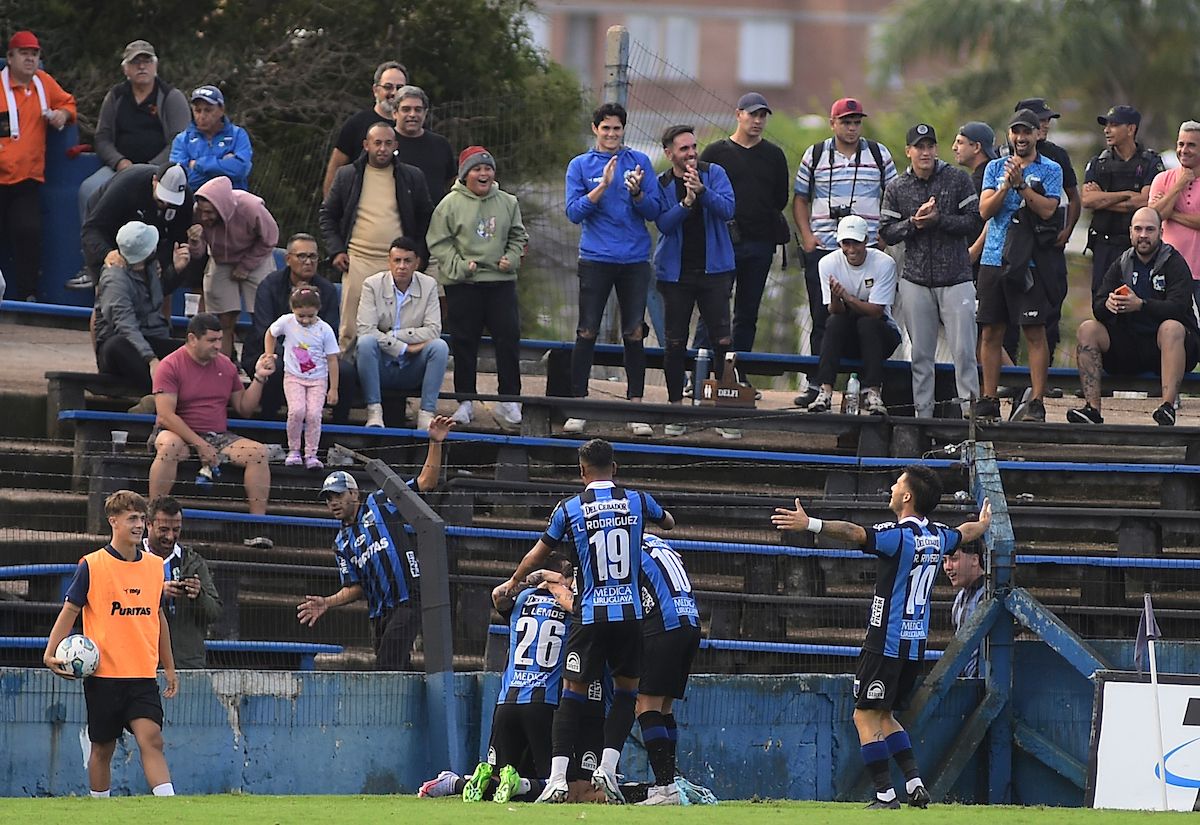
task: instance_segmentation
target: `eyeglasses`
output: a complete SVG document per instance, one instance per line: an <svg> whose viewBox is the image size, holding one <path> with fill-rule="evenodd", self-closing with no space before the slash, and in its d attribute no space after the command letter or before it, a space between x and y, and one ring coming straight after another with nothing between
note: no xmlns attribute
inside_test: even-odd
<svg viewBox="0 0 1200 825"><path fill-rule="evenodd" d="M406 84L394 84L388 83L386 84L376 84L376 87L385 91L386 93L391 94L402 88Z"/></svg>
<svg viewBox="0 0 1200 825"><path fill-rule="evenodd" d="M318 253L289 253L302 262L316 262L319 258Z"/></svg>

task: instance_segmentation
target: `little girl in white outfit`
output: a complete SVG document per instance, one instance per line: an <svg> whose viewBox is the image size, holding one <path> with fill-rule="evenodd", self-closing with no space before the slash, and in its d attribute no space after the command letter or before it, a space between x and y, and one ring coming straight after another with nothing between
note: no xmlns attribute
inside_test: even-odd
<svg viewBox="0 0 1200 825"><path fill-rule="evenodd" d="M331 406L337 404L339 378L338 365L339 348L336 334L330 325L318 317L321 299L319 291L311 286L299 286L292 291L289 302L292 312L282 316L272 323L264 337L265 354L274 358L277 338L284 337L284 370L283 385L288 408L286 427L289 451L285 463L290 466L304 465L309 469L320 469L324 466L317 456L323 408L327 404ZM305 457L301 459L301 436L303 428Z"/></svg>

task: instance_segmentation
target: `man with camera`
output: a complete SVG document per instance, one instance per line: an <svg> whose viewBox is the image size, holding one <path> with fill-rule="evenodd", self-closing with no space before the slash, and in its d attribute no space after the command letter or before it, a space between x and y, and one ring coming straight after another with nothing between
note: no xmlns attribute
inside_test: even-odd
<svg viewBox="0 0 1200 825"><path fill-rule="evenodd" d="M981 328L980 359L982 370L982 397L976 402L975 413L980 418L998 418L1000 413L998 393L1002 343L1007 325L1019 323L1027 343L1032 394L1012 420L1045 422L1044 398L1049 362L1046 328L1053 300L1045 274L1053 264L1046 261L1046 266L1029 266L1040 254L1052 251L1059 231L1053 220L1062 195L1063 172L1059 164L1040 155L1035 147L1041 125L1035 113L1025 108L1012 115L1007 135L1014 154L991 161L986 168L979 215L988 222L977 286L977 321ZM1020 242L1024 253L1014 247Z"/></svg>
<svg viewBox="0 0 1200 825"><path fill-rule="evenodd" d="M804 258L806 287L813 326L810 335L811 353L819 355L829 309L822 303L821 282L818 266L819 259L839 248L836 236L839 220L852 214L865 218L868 228L868 244L876 244L882 196L887 184L897 177L895 165L887 147L861 136L863 118L867 116L859 100L852 98L841 98L832 105L830 119L832 137L811 146L803 155L794 183L793 214ZM806 406L816 398L816 388L810 388L809 394L796 398L796 404Z"/></svg>

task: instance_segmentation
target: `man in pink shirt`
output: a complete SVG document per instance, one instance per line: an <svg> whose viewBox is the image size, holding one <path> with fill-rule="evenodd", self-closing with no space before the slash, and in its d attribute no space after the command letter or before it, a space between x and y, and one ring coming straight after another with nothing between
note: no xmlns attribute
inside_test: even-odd
<svg viewBox="0 0 1200 825"><path fill-rule="evenodd" d="M220 320L212 313L200 313L189 321L186 344L151 367L157 415L154 439L155 457L149 473L150 499L169 494L175 481L178 463L188 457L190 448L195 450L203 467L216 468L223 459L244 468L244 483L250 514L266 514L271 481L266 449L262 444L227 432L227 408L231 405L239 417L250 418L261 400L262 387L275 368L273 362L264 355L255 365L255 374L248 388L243 386L234 363L221 352L222 330Z"/></svg>
<svg viewBox="0 0 1200 825"><path fill-rule="evenodd" d="M1200 122L1189 120L1181 123L1177 143L1177 157L1181 166L1160 173L1153 179L1149 194L1149 205L1157 211L1163 222L1162 240L1179 251L1191 270L1195 300L1200 305L1200 185L1197 181L1197 170L1200 166Z"/></svg>

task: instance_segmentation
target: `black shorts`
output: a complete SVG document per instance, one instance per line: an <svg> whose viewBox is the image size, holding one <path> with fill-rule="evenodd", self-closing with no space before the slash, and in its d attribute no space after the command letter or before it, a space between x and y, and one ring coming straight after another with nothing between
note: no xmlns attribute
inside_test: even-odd
<svg viewBox="0 0 1200 825"><path fill-rule="evenodd" d="M581 622L572 622L566 645L564 678L574 682L591 683L601 678L606 663L613 677L637 678L641 676L643 655L643 639L640 621L630 620L617 622L600 622L586 625Z"/></svg>
<svg viewBox="0 0 1200 825"><path fill-rule="evenodd" d="M1148 330L1137 330L1131 323L1117 322L1106 326L1110 341L1109 350L1102 354L1102 364L1105 372L1111 375L1135 375L1145 372L1161 374L1161 353L1158 346L1156 333ZM1190 372L1196 365L1200 351L1200 343L1192 332L1185 331L1184 345L1185 351L1184 373Z"/></svg>
<svg viewBox="0 0 1200 825"><path fill-rule="evenodd" d="M1032 287L1027 291L1022 291L1021 286L1004 277L1004 269L999 266L984 265L980 267L977 283L977 323L984 326L1002 324L1008 326L1046 326L1052 309L1052 302L1048 294L1046 279L1035 272Z"/></svg>
<svg viewBox="0 0 1200 825"><path fill-rule="evenodd" d="M647 696L683 699L693 660L699 647L701 634L699 628L689 625L683 625L676 629L662 633L646 636L644 642L644 665L639 687L639 693Z"/></svg>
<svg viewBox="0 0 1200 825"><path fill-rule="evenodd" d="M541 702L520 704L506 703L497 705L494 713L487 761L496 768L511 764L523 778L545 778L549 776L552 752L551 737L555 706Z"/></svg>
<svg viewBox="0 0 1200 825"><path fill-rule="evenodd" d="M902 711L907 708L914 688L923 672L923 662L919 660L904 660L864 650L860 654L857 663L853 691L856 709Z"/></svg>
<svg viewBox="0 0 1200 825"><path fill-rule="evenodd" d="M132 732L131 721L144 718L151 720L161 728L163 723L163 713L157 680L153 678L105 678L89 677L84 680L84 691L88 721L88 735L91 742L103 744L117 740L125 729Z"/></svg>
<svg viewBox="0 0 1200 825"><path fill-rule="evenodd" d="M568 781L582 780L588 781L599 764L604 748L605 704L601 682L597 680L589 686L574 753L568 768Z"/></svg>

